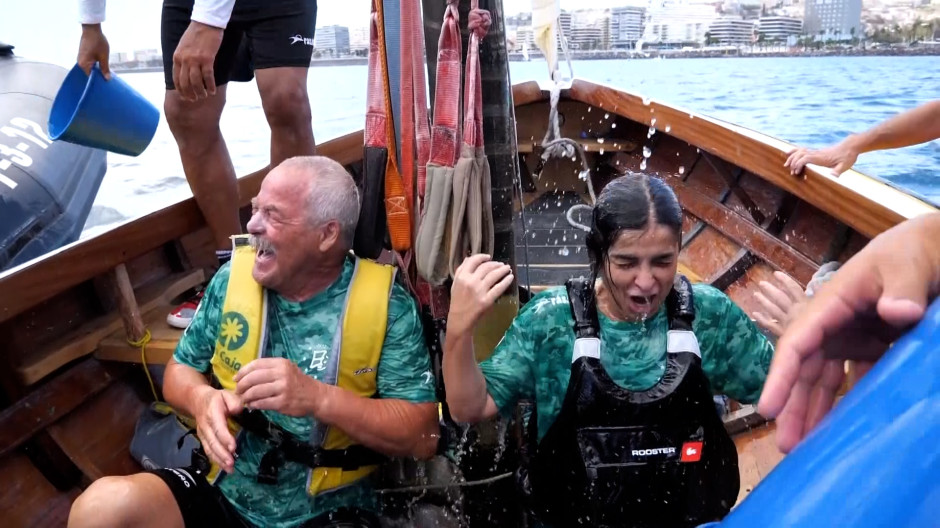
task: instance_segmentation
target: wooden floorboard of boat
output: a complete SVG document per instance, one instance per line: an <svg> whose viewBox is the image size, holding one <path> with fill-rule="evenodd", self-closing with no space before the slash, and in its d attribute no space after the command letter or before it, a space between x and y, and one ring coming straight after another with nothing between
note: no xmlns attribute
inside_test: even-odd
<svg viewBox="0 0 940 528"><path fill-rule="evenodd" d="M777 448L775 441L775 426L772 422L765 425L751 429L734 437L735 442L738 453L738 462L741 480L738 503L746 497L773 469L782 460L784 456Z"/></svg>
<svg viewBox="0 0 940 528"><path fill-rule="evenodd" d="M117 382L63 419L48 428L49 433L85 476L88 483L106 475L125 475L142 471L141 466L130 456L129 447L137 419L148 403L144 401L130 380L125 379Z"/></svg>
<svg viewBox="0 0 940 528"><path fill-rule="evenodd" d="M0 509L3 526L20 528L65 526L67 521L72 502L81 492L77 487L64 492L54 488L31 463L25 455L15 453L0 459L0 487L3 491L0 495Z"/></svg>

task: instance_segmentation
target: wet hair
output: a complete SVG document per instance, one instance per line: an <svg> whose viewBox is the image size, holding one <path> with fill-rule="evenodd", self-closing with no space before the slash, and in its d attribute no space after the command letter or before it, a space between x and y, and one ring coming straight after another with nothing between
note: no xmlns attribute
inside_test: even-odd
<svg viewBox="0 0 940 528"><path fill-rule="evenodd" d="M681 240L682 220L682 212L678 201L672 189L661 179L638 173L628 173L609 182L598 195L592 214L591 229L586 238L586 243L591 263L592 275L596 278L607 257L610 247L622 232L635 230L643 231L655 224L667 227L676 235L677 243Z"/></svg>
<svg viewBox="0 0 940 528"><path fill-rule="evenodd" d="M339 225L341 242L346 250L352 247L360 209L359 191L352 177L340 163L323 156L303 156L287 159L280 165L307 174L316 179L310 185L307 200L309 225L316 227L330 221L336 221Z"/></svg>

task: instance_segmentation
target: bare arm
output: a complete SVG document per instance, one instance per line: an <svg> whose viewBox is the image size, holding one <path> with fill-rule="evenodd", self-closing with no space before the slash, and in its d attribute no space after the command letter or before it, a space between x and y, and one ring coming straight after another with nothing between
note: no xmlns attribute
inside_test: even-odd
<svg viewBox="0 0 940 528"><path fill-rule="evenodd" d="M348 390L320 382L307 375L294 363L284 358L259 358L242 367L235 376L237 396L246 408L275 411L291 416L311 416L329 425L338 427L359 443L391 456L431 457L435 453L439 434L436 405L432 403L418 404L399 399L380 399L366 398Z"/></svg>
<svg viewBox="0 0 940 528"><path fill-rule="evenodd" d="M435 454L440 433L436 403L412 403L404 400L365 398L345 389L316 382L323 396L313 398L311 414L323 422L341 429L362 445L391 456L412 456L423 459L431 458Z"/></svg>
<svg viewBox="0 0 940 528"><path fill-rule="evenodd" d="M864 132L851 135L839 143L823 149L815 150L800 148L791 152L784 166L789 168L792 174L799 174L806 164L810 163L833 168L836 175L840 175L854 164L860 154L876 150L900 148L920 144L940 138L940 100L929 102L895 116Z"/></svg>
<svg viewBox="0 0 940 528"><path fill-rule="evenodd" d="M448 324L443 353L443 369L444 383L447 388L447 401L451 415L457 422L476 423L494 417L498 410L493 398L488 394L485 379L475 358L472 340L472 328L464 329L456 324Z"/></svg>
<svg viewBox="0 0 940 528"><path fill-rule="evenodd" d="M867 131L849 136L843 142L851 149L859 154L877 150L900 148L920 144L940 138L940 100L935 100L927 103L893 117Z"/></svg>
<svg viewBox="0 0 940 528"><path fill-rule="evenodd" d="M449 409L454 419L462 422L475 423L494 417L498 410L494 400L487 390L485 377L476 361L473 348L473 329L482 316L511 285L513 278L510 267L497 261L492 261L488 255L477 254L466 258L455 272L451 296L454 300L451 304L445 341L442 367Z"/></svg>
<svg viewBox="0 0 940 528"><path fill-rule="evenodd" d="M195 417L198 409L196 403L210 391L214 390L209 384L206 376L195 369L186 365L178 363L172 356L166 367L164 378L163 393L168 403L176 409L190 416Z"/></svg>

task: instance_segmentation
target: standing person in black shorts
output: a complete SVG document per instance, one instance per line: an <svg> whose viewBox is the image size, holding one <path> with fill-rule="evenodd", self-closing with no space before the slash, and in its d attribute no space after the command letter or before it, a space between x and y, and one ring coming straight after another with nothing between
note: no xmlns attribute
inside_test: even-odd
<svg viewBox="0 0 940 528"><path fill-rule="evenodd" d="M166 90L164 109L167 121L178 145L185 174L197 202L213 234L220 266L231 257L231 236L241 232L238 210L239 198L235 171L219 125L226 98L226 88L247 53L256 77L264 111L271 130L270 168L290 157L315 154L315 147L307 89L307 76L313 49L317 9L316 0L163 0L161 32ZM105 77L109 78L109 44L101 30L106 0L79 0L82 31L77 62L87 73L97 61ZM183 329L191 322L201 294L169 313L167 322Z"/></svg>

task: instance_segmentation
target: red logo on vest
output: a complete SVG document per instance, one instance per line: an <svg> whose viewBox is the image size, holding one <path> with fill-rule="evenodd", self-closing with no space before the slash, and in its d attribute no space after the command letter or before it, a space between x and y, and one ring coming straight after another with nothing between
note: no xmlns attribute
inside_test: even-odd
<svg viewBox="0 0 940 528"><path fill-rule="evenodd" d="M703 447L703 442L687 442L682 445L681 451L680 462L686 463L689 462L697 462L701 460L701 455Z"/></svg>

